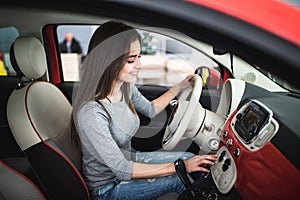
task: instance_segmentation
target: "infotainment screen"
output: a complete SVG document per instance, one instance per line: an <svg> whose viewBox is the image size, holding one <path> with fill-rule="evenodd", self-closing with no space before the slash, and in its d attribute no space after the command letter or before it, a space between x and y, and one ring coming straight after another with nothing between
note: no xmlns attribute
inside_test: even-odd
<svg viewBox="0 0 300 200"><path fill-rule="evenodd" d="M267 122L269 117L269 112L263 108L263 107L258 104L254 102L251 102L248 106L242 113L238 114L237 120L235 124L235 129L240 137L247 143L254 139L259 133L263 127Z"/></svg>

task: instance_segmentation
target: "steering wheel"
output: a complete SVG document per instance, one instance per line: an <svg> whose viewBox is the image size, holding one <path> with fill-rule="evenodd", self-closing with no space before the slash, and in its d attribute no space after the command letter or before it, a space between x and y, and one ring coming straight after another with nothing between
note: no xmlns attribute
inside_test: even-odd
<svg viewBox="0 0 300 200"><path fill-rule="evenodd" d="M202 78L196 74L194 78L194 87L189 87L183 90L179 97L177 105L174 108L168 120L163 139L162 145L165 150L170 150L174 148L178 143L184 135L194 114L198 110L196 106L200 105L199 101L202 91Z"/></svg>

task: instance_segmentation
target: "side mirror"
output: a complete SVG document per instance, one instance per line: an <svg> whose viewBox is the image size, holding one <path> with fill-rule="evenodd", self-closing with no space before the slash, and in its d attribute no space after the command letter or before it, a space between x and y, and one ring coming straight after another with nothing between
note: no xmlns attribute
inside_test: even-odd
<svg viewBox="0 0 300 200"><path fill-rule="evenodd" d="M222 79L221 75L220 70L219 68L208 67L204 66L200 66L195 70L195 74L201 75L203 83L203 87L209 89L220 89L222 84L221 78Z"/></svg>

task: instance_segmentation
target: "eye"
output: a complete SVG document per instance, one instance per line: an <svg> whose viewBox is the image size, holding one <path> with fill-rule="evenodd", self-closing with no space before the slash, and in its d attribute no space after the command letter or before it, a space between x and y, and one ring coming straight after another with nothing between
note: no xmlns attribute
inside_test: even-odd
<svg viewBox="0 0 300 200"><path fill-rule="evenodd" d="M131 60L127 60L127 63L130 64L134 63L137 58L138 60L141 56L140 55L134 58L129 59Z"/></svg>

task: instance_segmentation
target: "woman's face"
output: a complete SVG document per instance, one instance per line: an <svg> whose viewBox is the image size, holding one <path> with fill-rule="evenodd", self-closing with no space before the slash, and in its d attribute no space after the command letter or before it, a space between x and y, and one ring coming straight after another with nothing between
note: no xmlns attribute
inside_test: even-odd
<svg viewBox="0 0 300 200"><path fill-rule="evenodd" d="M132 83L136 81L141 64L140 61L140 44L138 40L136 40L130 44L130 49L129 56L126 58L125 63L123 67L119 73L118 80L123 82Z"/></svg>

